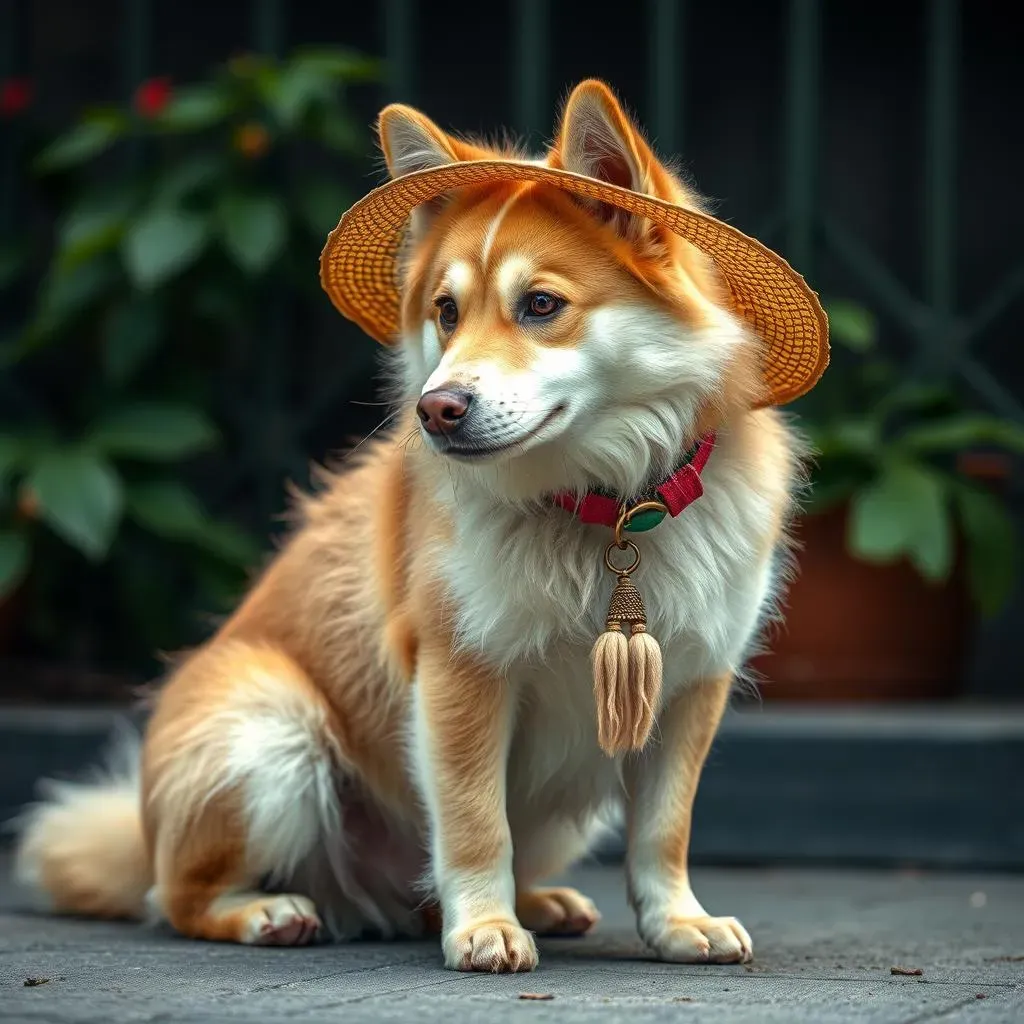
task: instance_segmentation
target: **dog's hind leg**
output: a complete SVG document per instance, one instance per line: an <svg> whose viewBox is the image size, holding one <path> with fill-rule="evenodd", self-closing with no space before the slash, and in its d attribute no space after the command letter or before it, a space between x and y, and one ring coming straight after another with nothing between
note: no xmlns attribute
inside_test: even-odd
<svg viewBox="0 0 1024 1024"><path fill-rule="evenodd" d="M317 845L336 833L338 821L335 781L340 755L327 704L299 666L277 649L223 640L194 656L183 666L165 689L147 735L144 757L144 815L155 864L156 884L149 902L181 933L198 938L254 944L296 945L312 941L322 926L311 899L297 894L273 895L257 891L267 876L286 880Z"/></svg>
<svg viewBox="0 0 1024 1024"><path fill-rule="evenodd" d="M156 910L167 918L175 929L189 937L249 944L298 945L313 941L322 926L313 903L307 897L295 894L270 895L258 891L259 873L248 850L246 826L239 803L233 795L211 798L184 835L162 834L157 845L157 885L151 898Z"/></svg>

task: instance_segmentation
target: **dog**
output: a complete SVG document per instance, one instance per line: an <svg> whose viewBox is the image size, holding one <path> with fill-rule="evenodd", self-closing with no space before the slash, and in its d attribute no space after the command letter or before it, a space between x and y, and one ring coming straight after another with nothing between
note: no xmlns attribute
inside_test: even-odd
<svg viewBox="0 0 1024 1024"><path fill-rule="evenodd" d="M539 963L534 935L581 935L599 921L596 905L574 889L543 886L593 847L610 821L625 813L628 893L640 936L658 959L682 963L736 963L752 958L752 939L737 918L706 911L691 887L688 869L691 814L702 766L744 663L775 605L786 572L787 530L802 477L803 445L767 392L765 344L732 305L713 258L656 219L657 210L701 211L700 200L655 154L607 85L591 79L571 91L550 148L542 158L450 135L414 108L391 104L379 115L379 139L393 184L508 163L526 179L496 177L417 201L397 256L399 337L390 354L394 409L390 429L360 445L295 508L297 525L232 616L209 641L182 658L158 693L133 770L88 783L58 785L28 813L18 842L17 871L58 912L109 918L162 919L185 936L250 944L300 945L320 937L413 936L439 930L447 968L490 972L529 971ZM645 533L629 532L637 508L664 520ZM636 614L605 610L625 586ZM615 496L662 495L631 510ZM629 196L657 201L633 213Z"/></svg>

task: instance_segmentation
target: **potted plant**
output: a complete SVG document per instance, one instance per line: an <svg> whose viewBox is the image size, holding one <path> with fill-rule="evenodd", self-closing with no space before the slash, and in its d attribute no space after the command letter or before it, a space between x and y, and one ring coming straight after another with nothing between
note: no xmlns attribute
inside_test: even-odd
<svg viewBox="0 0 1024 1024"><path fill-rule="evenodd" d="M1001 608L1015 583L1017 562L1016 529L1009 511L991 477L992 459L967 458L975 453L1024 453L1024 429L1004 419L970 410L947 384L911 380L878 348L876 322L864 308L838 301L829 306L832 339L837 342L834 365L798 411L815 453L809 496L795 532L797 570L784 601L782 621L768 632L767 651L752 662L766 699L859 700L937 699L953 695L960 683L975 616L992 614Z"/></svg>
<svg viewBox="0 0 1024 1024"><path fill-rule="evenodd" d="M231 60L202 82L178 87L166 78L150 79L122 106L88 110L70 130L37 146L28 144L30 124L12 125L27 152L23 191L53 235L34 227L0 239L0 651L14 643L82 674L99 667L151 672L150 651L181 648L202 634L197 612L217 612L234 600L261 549L239 525L246 511L262 524L269 513L245 490L225 509L223 480L233 478L255 438L261 460L283 475L306 461L260 420L251 382L267 378L270 331L289 333L286 306L306 294L321 306L314 267L326 233L349 203L340 169L362 169L372 146L347 109L346 88L379 77L377 61L340 48L298 51L283 60L249 54ZM28 83L11 94L8 82L0 91L0 114L25 120L31 112Z"/></svg>

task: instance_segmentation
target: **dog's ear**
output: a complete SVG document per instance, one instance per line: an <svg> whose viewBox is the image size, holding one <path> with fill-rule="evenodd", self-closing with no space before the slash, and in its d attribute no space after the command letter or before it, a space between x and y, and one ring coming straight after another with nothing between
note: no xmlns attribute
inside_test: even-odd
<svg viewBox="0 0 1024 1024"><path fill-rule="evenodd" d="M597 80L588 80L579 84L572 92L565 106L554 149L548 158L551 165L641 193L659 196L661 180L666 173L607 85ZM610 205L591 201L583 201L588 208L622 235L638 240L651 229L648 222Z"/></svg>
<svg viewBox="0 0 1024 1024"><path fill-rule="evenodd" d="M444 165L458 160L457 141L451 138L431 120L413 108L399 104L393 104L384 108L378 119L378 137L391 178Z"/></svg>
<svg viewBox="0 0 1024 1024"><path fill-rule="evenodd" d="M471 146L447 134L429 118L413 108L400 104L393 104L384 108L378 119L378 137L391 178L434 168L462 160L472 159L477 155ZM422 204L413 211L411 225L413 238L422 238L445 205L448 197L443 195Z"/></svg>

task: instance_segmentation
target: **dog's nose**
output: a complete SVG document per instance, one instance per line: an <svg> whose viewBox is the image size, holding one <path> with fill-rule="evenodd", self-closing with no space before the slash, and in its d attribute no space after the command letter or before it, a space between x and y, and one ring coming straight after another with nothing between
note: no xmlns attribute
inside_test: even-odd
<svg viewBox="0 0 1024 1024"><path fill-rule="evenodd" d="M468 411L472 400L472 395L468 392L453 388L444 387L428 392L422 396L417 405L417 413L428 433L450 435L457 429Z"/></svg>

